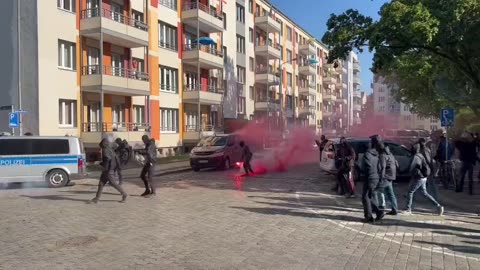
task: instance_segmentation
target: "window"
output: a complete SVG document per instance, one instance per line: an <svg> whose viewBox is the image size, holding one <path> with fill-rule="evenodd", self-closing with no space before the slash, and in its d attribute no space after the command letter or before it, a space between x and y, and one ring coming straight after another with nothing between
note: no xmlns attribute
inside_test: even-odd
<svg viewBox="0 0 480 270"><path fill-rule="evenodd" d="M260 8L259 4L256 4L255 8L255 12L257 17L260 17Z"/></svg>
<svg viewBox="0 0 480 270"><path fill-rule="evenodd" d="M77 111L76 100L72 100L60 99L59 102L59 126L62 127L76 127Z"/></svg>
<svg viewBox="0 0 480 270"><path fill-rule="evenodd" d="M408 116L404 116L404 120L406 121L410 121L411 120L411 116L409 114Z"/></svg>
<svg viewBox="0 0 480 270"><path fill-rule="evenodd" d="M245 83L245 79L246 75L245 68L238 66L237 67L237 82L240 83L244 84Z"/></svg>
<svg viewBox="0 0 480 270"><path fill-rule="evenodd" d="M118 127L123 127L125 122L125 104L116 104L112 106L112 118L113 126L112 124L113 131L118 130Z"/></svg>
<svg viewBox="0 0 480 270"><path fill-rule="evenodd" d="M239 114L243 114L245 113L246 101L245 97L243 97L239 96L238 98L237 96L237 113Z"/></svg>
<svg viewBox="0 0 480 270"><path fill-rule="evenodd" d="M236 18L237 22L239 22L243 24L245 23L245 11L244 7L238 4L236 4Z"/></svg>
<svg viewBox="0 0 480 270"><path fill-rule="evenodd" d="M76 11L75 8L76 7L75 0L57 0L57 7L60 9L72 12L74 12Z"/></svg>
<svg viewBox="0 0 480 270"><path fill-rule="evenodd" d="M135 125L144 125L145 123L145 106L138 105L134 105L133 108L133 116Z"/></svg>
<svg viewBox="0 0 480 270"><path fill-rule="evenodd" d="M288 26L286 26L287 30L286 29L287 33L286 33L287 35L287 39L288 41L292 41L292 28Z"/></svg>
<svg viewBox="0 0 480 270"><path fill-rule="evenodd" d="M249 96L250 100L254 100L254 88L255 87L251 86L249 88Z"/></svg>
<svg viewBox="0 0 480 270"><path fill-rule="evenodd" d="M286 51L287 62L291 63L292 59L292 51L288 49Z"/></svg>
<svg viewBox="0 0 480 270"><path fill-rule="evenodd" d="M381 92L385 92L385 88L384 87L380 87L379 91Z"/></svg>
<svg viewBox="0 0 480 270"><path fill-rule="evenodd" d="M76 54L75 43L70 42L62 40L58 40L58 67L64 69L75 70L76 68Z"/></svg>
<svg viewBox="0 0 480 270"><path fill-rule="evenodd" d="M279 59L283 59L284 53L283 46L282 45L278 45L278 47L281 53L281 58Z"/></svg>
<svg viewBox="0 0 480 270"><path fill-rule="evenodd" d="M283 34L283 21L279 21L280 25L280 29L279 36L281 37Z"/></svg>
<svg viewBox="0 0 480 270"><path fill-rule="evenodd" d="M223 26L226 31L227 28L227 16L225 12L223 12Z"/></svg>
<svg viewBox="0 0 480 270"><path fill-rule="evenodd" d="M292 87L292 73L287 72L287 86Z"/></svg>
<svg viewBox="0 0 480 270"><path fill-rule="evenodd" d="M249 60L249 70L252 72L254 72L254 58L250 57Z"/></svg>
<svg viewBox="0 0 480 270"><path fill-rule="evenodd" d="M135 10L132 10L132 15L133 19L137 21L141 22L145 21L142 19L144 18L143 13Z"/></svg>
<svg viewBox="0 0 480 270"><path fill-rule="evenodd" d="M171 25L165 23L161 21L159 21L159 47L176 51L178 51L177 36L177 28Z"/></svg>
<svg viewBox="0 0 480 270"><path fill-rule="evenodd" d="M161 132L166 133L177 133L179 132L178 125L178 109L162 108L160 108L161 117Z"/></svg>
<svg viewBox="0 0 480 270"><path fill-rule="evenodd" d="M160 66L159 74L160 76L160 91L164 92L177 93L178 93L178 70L173 68L162 66Z"/></svg>
<svg viewBox="0 0 480 270"><path fill-rule="evenodd" d="M157 2L162 5L175 11L177 11L177 0L161 0Z"/></svg>
<svg viewBox="0 0 480 270"><path fill-rule="evenodd" d="M227 50L226 46L223 46L222 49L223 55L224 65L227 64L227 59L228 61L227 56Z"/></svg>
<svg viewBox="0 0 480 270"><path fill-rule="evenodd" d="M252 43L253 43L254 37L253 33L253 29L251 28L249 28L249 42Z"/></svg>
<svg viewBox="0 0 480 270"><path fill-rule="evenodd" d="M132 62L135 63L136 67L134 65L134 69L139 72L145 72L145 63L143 59L136 58L132 58Z"/></svg>
<svg viewBox="0 0 480 270"><path fill-rule="evenodd" d="M287 108L292 109L293 107L293 100L291 95L287 95L286 98Z"/></svg>
<svg viewBox="0 0 480 270"><path fill-rule="evenodd" d="M409 106L404 106L404 110L405 112L409 112L410 110Z"/></svg>
<svg viewBox="0 0 480 270"><path fill-rule="evenodd" d="M31 148L33 156L34 155L60 154L69 154L70 150L69 143L68 139L31 139L27 140L31 143Z"/></svg>
<svg viewBox="0 0 480 270"><path fill-rule="evenodd" d="M378 98L379 102L385 102L385 97L381 96Z"/></svg>
<svg viewBox="0 0 480 270"><path fill-rule="evenodd" d="M297 44L299 41L299 36L297 32L295 32L295 40Z"/></svg>
<svg viewBox="0 0 480 270"><path fill-rule="evenodd" d="M249 7L249 11L252 15L253 11L253 0L249 0L249 4L248 9Z"/></svg>
<svg viewBox="0 0 480 270"><path fill-rule="evenodd" d="M239 35L237 35L237 52L240 53L245 54L245 38Z"/></svg>

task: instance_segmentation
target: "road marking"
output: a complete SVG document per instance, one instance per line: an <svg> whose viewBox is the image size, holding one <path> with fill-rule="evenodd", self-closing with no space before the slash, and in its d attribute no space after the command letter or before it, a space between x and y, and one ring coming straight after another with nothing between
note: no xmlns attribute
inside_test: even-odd
<svg viewBox="0 0 480 270"><path fill-rule="evenodd" d="M411 244L395 240L385 236L392 236L396 237L411 236L409 237L418 236L422 236L426 234L422 233L399 233L395 232L393 236L392 233L369 233L346 226L352 222L337 222L331 219L325 218L328 222L354 232L360 234L368 236L385 241L388 241L395 244L407 246L418 249L448 256L460 258L477 261L480 261L480 258L466 256L447 252L447 248L443 248L438 246L432 246L428 248L419 246L420 245ZM316 210L309 207L304 207L309 211L315 214L321 214L323 211ZM330 194L317 193L317 195L333 198L336 200L336 197ZM301 197L300 192L295 192L295 195L298 202L301 203ZM346 208L347 211L353 208ZM333 212L343 212L341 211L330 211Z"/></svg>

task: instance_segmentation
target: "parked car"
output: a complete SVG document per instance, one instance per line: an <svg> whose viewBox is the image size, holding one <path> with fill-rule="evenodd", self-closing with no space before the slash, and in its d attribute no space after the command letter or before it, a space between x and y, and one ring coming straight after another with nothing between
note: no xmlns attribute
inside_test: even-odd
<svg viewBox="0 0 480 270"><path fill-rule="evenodd" d="M408 178L410 175L409 170L410 164L412 157L411 152L406 147L391 141L384 141L385 145L389 147L390 150L395 157L399 164L399 168L398 175L399 178ZM336 138L328 141L322 153L321 159L319 163L320 168L325 171L329 173L336 174L338 169L335 166L335 160L336 152L340 144L340 139ZM356 153L356 162L355 179L359 179L358 176L361 161L365 152L367 151L370 140L369 138L347 138L347 142L353 147Z"/></svg>
<svg viewBox="0 0 480 270"><path fill-rule="evenodd" d="M190 164L194 172L204 168L213 168L228 169L240 162L242 155L242 150L239 144L239 136L235 134L223 134L219 135L216 135L203 138L192 150L190 154Z"/></svg>

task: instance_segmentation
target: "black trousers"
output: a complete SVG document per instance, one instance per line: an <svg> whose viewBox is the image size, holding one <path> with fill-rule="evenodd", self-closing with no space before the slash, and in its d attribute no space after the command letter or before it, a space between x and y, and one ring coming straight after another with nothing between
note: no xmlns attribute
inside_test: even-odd
<svg viewBox="0 0 480 270"><path fill-rule="evenodd" d="M245 171L245 172L247 175L251 173L253 174L254 173L253 170L251 166L251 158L248 158L243 161L243 167Z"/></svg>
<svg viewBox="0 0 480 270"><path fill-rule="evenodd" d="M461 177L459 185L456 187L456 191L462 192L463 190L465 179L467 175L468 177L469 183L469 193L472 194L473 194L473 177L474 163L472 162L462 162L461 171Z"/></svg>
<svg viewBox="0 0 480 270"><path fill-rule="evenodd" d="M156 193L155 187L153 183L153 178L155 170L155 165L154 165L150 163L146 163L143 167L140 177L144 183L146 191L149 191L149 193L154 194Z"/></svg>
<svg viewBox="0 0 480 270"><path fill-rule="evenodd" d="M337 190L338 192L338 187L341 189L340 194L342 194L342 195L346 193L353 194L355 194L354 185L354 183L350 183L349 175L350 171L347 169L340 169L337 173Z"/></svg>
<svg viewBox="0 0 480 270"><path fill-rule="evenodd" d="M121 185L123 184L123 174L122 170L123 172L122 168L118 168L116 172L117 174L118 180L118 184Z"/></svg>
<svg viewBox="0 0 480 270"><path fill-rule="evenodd" d="M120 185L119 186L115 180L115 174L113 171L112 173L106 172L102 172L98 186L98 188L95 199L99 200L103 191L104 186L108 183L114 187L121 195L126 195L126 194Z"/></svg>
<svg viewBox="0 0 480 270"><path fill-rule="evenodd" d="M369 183L368 179L364 179L364 182L362 196L362 203L364 210L364 217L367 219L371 219L373 218L372 211L376 213L377 217L378 216L382 214L382 212L379 208L376 201L373 197L376 188L376 184Z"/></svg>

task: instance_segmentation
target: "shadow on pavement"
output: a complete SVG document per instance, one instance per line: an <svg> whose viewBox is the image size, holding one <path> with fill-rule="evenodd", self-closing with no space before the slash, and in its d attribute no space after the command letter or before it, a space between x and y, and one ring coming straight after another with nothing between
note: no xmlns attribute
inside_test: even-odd
<svg viewBox="0 0 480 270"><path fill-rule="evenodd" d="M455 252L459 252L473 254L480 254L480 248L477 246L457 245L456 245L441 243L426 241L414 241L417 243L430 245L434 245L449 249L450 250ZM479 244L477 243L473 243L477 245Z"/></svg>
<svg viewBox="0 0 480 270"><path fill-rule="evenodd" d="M23 182L18 182L0 183L0 191L3 190L10 190L29 189L34 189L49 188L47 184L43 181L21 181ZM75 184L74 182L70 182L69 184L64 187L67 187L74 186Z"/></svg>
<svg viewBox="0 0 480 270"><path fill-rule="evenodd" d="M86 199L78 199L64 196L58 195L44 195L36 196L26 195L22 195L20 196L25 197L31 199L45 200L60 201L64 200L68 201L83 202L87 203L90 199L84 200ZM107 200L101 199L100 202L118 202L118 200ZM96 193L92 193L92 199L95 194Z"/></svg>

